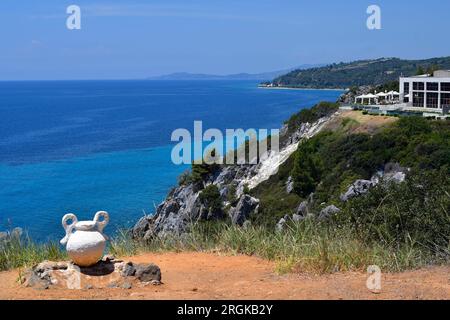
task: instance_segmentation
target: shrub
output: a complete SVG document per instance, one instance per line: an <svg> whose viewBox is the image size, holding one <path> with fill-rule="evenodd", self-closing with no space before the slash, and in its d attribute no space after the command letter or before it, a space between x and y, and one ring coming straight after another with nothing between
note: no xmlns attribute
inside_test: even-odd
<svg viewBox="0 0 450 320"><path fill-rule="evenodd" d="M450 219L448 212L450 205L450 180L447 167L443 169L424 172L418 171L409 176L406 182L401 184L390 183L387 187L381 184L364 196L353 199L347 205L343 213L338 216L338 222L350 224L361 238L368 241L376 241L388 245L400 246L412 240L425 250L437 255L449 255L450 227Z"/></svg>
<svg viewBox="0 0 450 320"><path fill-rule="evenodd" d="M294 190L299 196L305 197L315 190L316 185L320 181L322 170L322 162L318 156L317 158L317 147L318 149L317 139L313 139L302 144L295 156L294 166L291 174L294 182Z"/></svg>
<svg viewBox="0 0 450 320"><path fill-rule="evenodd" d="M222 203L219 190L217 186L215 185L209 185L201 192L199 196L201 201L210 211L214 211L214 212L222 209Z"/></svg>
<svg viewBox="0 0 450 320"><path fill-rule="evenodd" d="M338 103L326 102L321 102L309 109L304 109L290 117L292 118L285 122L288 126L288 134L289 134L295 131L304 123L311 123L316 121L322 118L330 115L336 112L339 107Z"/></svg>
<svg viewBox="0 0 450 320"><path fill-rule="evenodd" d="M230 184L228 188L227 199L227 200L230 204L234 206L238 200L236 196L236 192L237 190L235 185L234 184Z"/></svg>
<svg viewBox="0 0 450 320"><path fill-rule="evenodd" d="M190 176L190 180L194 183L199 184L205 181L208 177L210 175L217 171L220 167L220 165L216 163L212 163L213 161L211 160L217 159L216 156L216 150L212 149L208 156L210 161L206 161L211 163L212 164L206 163L202 160L202 162L200 163L195 163L195 161L192 165L192 172Z"/></svg>
<svg viewBox="0 0 450 320"><path fill-rule="evenodd" d="M319 201L325 202L338 197L343 179L349 176L354 176L364 179L370 179L375 172L384 168L385 164L391 162L398 162L402 165L420 170L437 170L443 167L450 167L450 127L448 122L434 121L430 122L421 118L407 117L401 119L394 125L377 133L372 136L364 133L350 134L344 134L333 132L323 132L301 144L295 154L294 164L291 173L294 183L294 190L299 196L304 197L315 191Z"/></svg>
<svg viewBox="0 0 450 320"><path fill-rule="evenodd" d="M192 164L191 182L196 183L201 183L205 181L209 175L214 173L218 168L218 165L214 164L205 164L207 163L195 164L196 163Z"/></svg>
<svg viewBox="0 0 450 320"><path fill-rule="evenodd" d="M250 190L248 184L244 184L243 189L243 194L247 195L250 194Z"/></svg>

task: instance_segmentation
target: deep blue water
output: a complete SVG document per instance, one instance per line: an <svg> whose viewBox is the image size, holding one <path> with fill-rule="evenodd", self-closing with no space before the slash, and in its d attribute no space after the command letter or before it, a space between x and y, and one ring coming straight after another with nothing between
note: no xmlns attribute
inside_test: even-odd
<svg viewBox="0 0 450 320"><path fill-rule="evenodd" d="M172 144L169 137L175 128L186 128L193 131L193 120L202 120L204 129L211 128L256 128L277 129L291 114L322 100L334 101L342 93L337 91L305 90L269 90L257 88L257 83L249 81L69 81L50 82L0 82L0 230L18 226L25 228L32 237L40 240L57 239L64 235L59 219L67 212L73 212L81 219L91 219L96 211L105 210L110 213L112 222L106 230L111 233L119 227L128 226L142 216L143 212L152 213L155 205L162 201L170 188L176 184L176 178L187 166L173 166L170 156Z"/></svg>

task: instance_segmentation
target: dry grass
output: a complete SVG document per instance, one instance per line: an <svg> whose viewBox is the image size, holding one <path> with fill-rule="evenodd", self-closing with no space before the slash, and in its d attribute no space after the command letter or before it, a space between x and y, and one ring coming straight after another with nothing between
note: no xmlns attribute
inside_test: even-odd
<svg viewBox="0 0 450 320"><path fill-rule="evenodd" d="M342 130L348 133L363 133L374 134L381 129L386 127L399 120L398 118L389 116L385 116L365 115L360 111L340 111L339 116L332 119L324 128L324 130L338 131Z"/></svg>
<svg viewBox="0 0 450 320"><path fill-rule="evenodd" d="M128 238L126 233L114 240L111 246L111 253L120 256L131 256L139 253L152 252L220 252L228 254L243 254L268 259L277 263L276 272L281 273L296 272L300 270L316 274L331 273L339 271L361 271L374 264L379 266L384 270L396 272L431 264L432 258L411 243L406 243L401 246L390 246L379 243L369 243L357 238L349 228L329 228L310 219L302 222L289 225L287 229L281 233L259 226L250 227L246 229L221 223L203 223L197 224L192 228L191 233L179 238L163 238L144 243L136 242Z"/></svg>

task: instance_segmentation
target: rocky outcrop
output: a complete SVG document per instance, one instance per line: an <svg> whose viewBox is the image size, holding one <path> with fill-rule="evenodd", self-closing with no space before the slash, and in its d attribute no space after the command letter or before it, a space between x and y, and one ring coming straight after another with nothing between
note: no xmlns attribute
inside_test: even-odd
<svg viewBox="0 0 450 320"><path fill-rule="evenodd" d="M402 167L397 163L387 163L383 170L378 172L369 180L364 180L360 179L355 181L348 187L347 191L340 196L341 201L345 202L368 193L370 189L378 185L388 186L392 183L401 183L405 181L407 173L410 169ZM314 201L314 193L311 193L308 198L300 203L291 218L285 217L280 220L276 226L276 231L282 231L287 223L290 219L294 222L300 222L309 218L321 220L326 220L338 214L342 210L334 205L327 205L324 203L320 204L321 210L316 208L320 205Z"/></svg>
<svg viewBox="0 0 450 320"><path fill-rule="evenodd" d="M311 209L313 207L314 201L314 193L311 193L307 198L306 200L302 201L299 205L296 210L296 213L292 216L292 220L296 222L301 221L305 219L309 216L314 216L314 215Z"/></svg>
<svg viewBox="0 0 450 320"><path fill-rule="evenodd" d="M261 183L277 173L278 167L282 164L297 150L299 142L303 139L307 139L313 136L321 130L330 118L336 115L320 118L316 123L305 123L288 137L283 137L279 154L269 151L261 157L259 164L249 165L223 165L203 179L202 183L189 183L176 187L170 192L165 201L158 206L154 215L145 216L140 219L131 230L133 238L143 240L149 240L155 237L164 237L168 235L181 235L188 232L191 224L202 220L219 219L223 217L223 212L219 210L211 211L207 204L201 202L200 194L204 188L211 184L217 186L223 206L231 206L228 212L233 223L242 226L249 218L252 213L257 215L259 200L245 194L245 188L253 189ZM286 187L288 192L292 192L293 188L292 178ZM285 126L281 134L286 135L289 129Z"/></svg>
<svg viewBox="0 0 450 320"><path fill-rule="evenodd" d="M246 220L250 217L250 214L256 211L259 205L259 200L248 195L242 195L236 207L231 209L229 213L232 223L237 225L242 226Z"/></svg>
<svg viewBox="0 0 450 320"><path fill-rule="evenodd" d="M389 163L385 165L385 166L382 177L383 178L383 182L388 184L391 183L401 183L405 181L407 173L411 170L409 168L405 168L401 166L397 163Z"/></svg>
<svg viewBox="0 0 450 320"><path fill-rule="evenodd" d="M303 221L306 217L301 215L295 214L293 214L292 219L295 222L299 222Z"/></svg>
<svg viewBox="0 0 450 320"><path fill-rule="evenodd" d="M341 201L345 202L351 199L362 195L367 193L370 189L378 184L378 179L379 178L375 177L370 180L356 180L348 189L345 193L340 196Z"/></svg>
<svg viewBox="0 0 450 320"><path fill-rule="evenodd" d="M19 239L22 237L23 233L23 232L22 228L16 227L10 231L4 232L0 232L0 247L5 244L15 239Z"/></svg>
<svg viewBox="0 0 450 320"><path fill-rule="evenodd" d="M391 183L403 183L406 179L406 175L409 170L410 169L401 167L398 163L389 163L385 165L384 170L379 172L373 176L372 176L371 180L357 180L349 186L348 190L340 196L341 201L346 202L353 198L358 197L365 194L369 192L370 189L376 186L381 183L385 185L389 185Z"/></svg>
<svg viewBox="0 0 450 320"><path fill-rule="evenodd" d="M406 179L406 173L402 172L395 172L397 173L387 174L382 178L384 178L384 182L389 183L391 182L396 183L401 183L405 181Z"/></svg>
<svg viewBox="0 0 450 320"><path fill-rule="evenodd" d="M275 227L275 231L279 233L284 231L286 228L287 223L289 220L290 219L288 215L285 216L279 220Z"/></svg>
<svg viewBox="0 0 450 320"><path fill-rule="evenodd" d="M286 193L291 194L293 192L294 188L294 182L291 176L290 175L286 183Z"/></svg>
<svg viewBox="0 0 450 320"><path fill-rule="evenodd" d="M318 217L320 221L321 220L325 220L330 218L337 214L342 210L333 205L330 205L321 210Z"/></svg>
<svg viewBox="0 0 450 320"><path fill-rule="evenodd" d="M305 201L301 202L296 211L296 214L300 216L307 216L308 212L308 201Z"/></svg>
<svg viewBox="0 0 450 320"><path fill-rule="evenodd" d="M202 210L202 206L199 197L199 191L196 190L193 184L189 184L191 185L178 187L170 193L167 199L157 207L155 215L142 217L136 224L132 230L132 234L134 238L148 240L156 235L163 236L170 234L175 234L180 235L186 232L189 222L197 220Z"/></svg>
<svg viewBox="0 0 450 320"><path fill-rule="evenodd" d="M199 188L194 184L189 184L176 187L168 196L156 209L155 215L142 217L135 225L132 229L132 234L133 238L138 239L149 240L154 237L164 237L168 235L181 235L189 231L189 227L191 223L202 220L214 220L223 218L223 211L219 210L212 210L207 207L207 204L202 202L200 198L200 194L204 188ZM247 176L251 170L251 166L224 166L220 171L207 178L207 183L217 185L220 194L221 200L225 205L230 194L231 184L240 185L240 193L243 192L243 185L239 183Z"/></svg>
<svg viewBox="0 0 450 320"><path fill-rule="evenodd" d="M154 217L152 216L146 215L138 220L138 221L131 230L131 234L133 238L138 239L149 240L151 237L153 233L152 229Z"/></svg>

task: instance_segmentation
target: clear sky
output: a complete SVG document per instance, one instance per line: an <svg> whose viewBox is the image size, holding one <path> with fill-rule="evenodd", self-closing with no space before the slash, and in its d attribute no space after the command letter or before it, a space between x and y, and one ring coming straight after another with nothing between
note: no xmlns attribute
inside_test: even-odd
<svg viewBox="0 0 450 320"><path fill-rule="evenodd" d="M37 79L103 79L138 78L174 72L190 72L224 74L243 72L255 73L290 68L298 65L336 62L379 57L424 58L450 55L450 1L436 0L419 1L413 0L378 1L350 0L345 1L325 0L307 1L297 0L46 0L0 0L0 80ZM368 30L366 26L367 15L366 10L370 4L380 5L382 12L382 30ZM74 3L81 7L81 30L67 30L66 25L66 7Z"/></svg>

